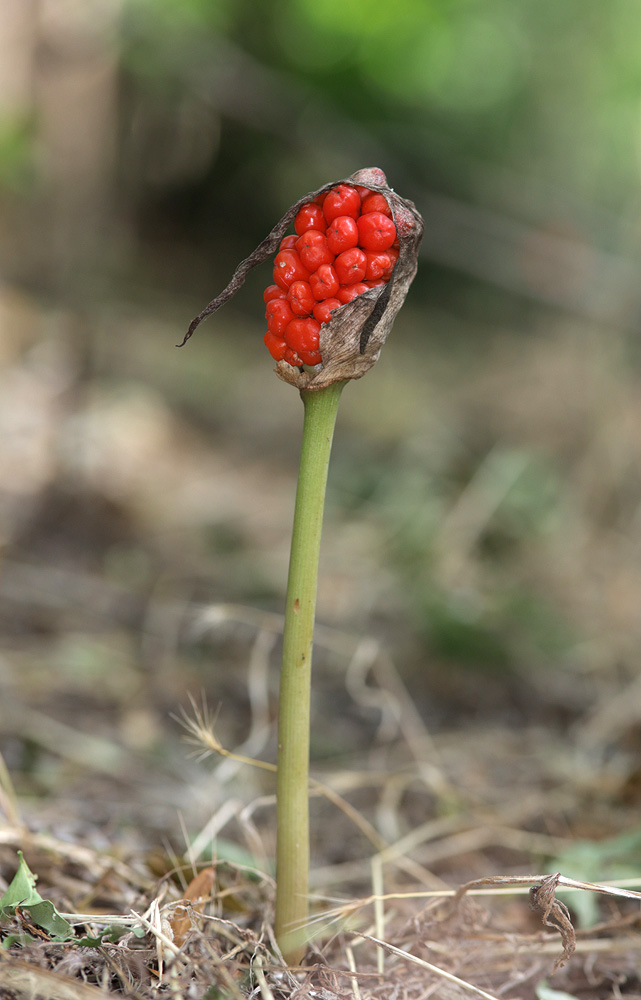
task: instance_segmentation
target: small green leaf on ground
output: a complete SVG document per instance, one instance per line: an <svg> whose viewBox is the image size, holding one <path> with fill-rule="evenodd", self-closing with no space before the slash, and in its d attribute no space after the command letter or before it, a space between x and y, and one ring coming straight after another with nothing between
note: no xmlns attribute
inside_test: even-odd
<svg viewBox="0 0 641 1000"><path fill-rule="evenodd" d="M0 901L0 917L14 915L17 907L27 910L33 923L43 929L57 940L68 940L74 937L71 926L58 912L53 904L49 900L45 900L36 890L36 876L32 873L22 854L19 850L19 863L17 871L14 877Z"/></svg>
<svg viewBox="0 0 641 1000"><path fill-rule="evenodd" d="M110 924L100 931L98 935L88 935L78 939L74 942L79 946L88 947L99 947L107 943L117 943L125 934L132 933L135 937L140 938L145 937L146 931L140 927L131 927L114 924Z"/></svg>

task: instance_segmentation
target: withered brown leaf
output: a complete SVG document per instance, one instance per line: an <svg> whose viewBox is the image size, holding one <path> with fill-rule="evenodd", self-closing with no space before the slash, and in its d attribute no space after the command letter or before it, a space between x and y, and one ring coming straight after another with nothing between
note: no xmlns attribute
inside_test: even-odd
<svg viewBox="0 0 641 1000"><path fill-rule="evenodd" d="M215 867L209 866L201 871L194 877L185 890L182 898L190 902L192 912L203 912L206 900L210 897L215 883ZM176 910L170 922L173 933L173 939L176 946L181 947L191 926L189 911L186 907L180 906Z"/></svg>
<svg viewBox="0 0 641 1000"><path fill-rule="evenodd" d="M562 967L574 953L576 946L576 936L567 905L556 898L555 892L559 882L560 873L555 873L541 880L541 882L530 889L530 904L532 908L540 913L543 923L547 926L556 930L560 933L563 947L563 954L556 960L552 972L556 971Z"/></svg>

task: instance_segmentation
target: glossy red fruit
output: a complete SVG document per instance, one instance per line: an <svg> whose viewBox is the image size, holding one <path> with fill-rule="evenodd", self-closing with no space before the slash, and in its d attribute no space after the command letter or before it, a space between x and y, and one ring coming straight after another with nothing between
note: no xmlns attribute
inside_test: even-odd
<svg viewBox="0 0 641 1000"><path fill-rule="evenodd" d="M287 299L295 316L304 317L310 315L312 311L316 301L313 295L309 282L305 281L294 281L290 287L288 294Z"/></svg>
<svg viewBox="0 0 641 1000"><path fill-rule="evenodd" d="M297 280L307 280L309 277L309 272L304 266L296 250L288 249L280 251L276 256L274 263L273 276L275 283L281 288L287 291L292 283Z"/></svg>
<svg viewBox="0 0 641 1000"><path fill-rule="evenodd" d="M315 304L313 311L314 318L321 323L326 323L330 321L332 311L341 306L342 304L338 298L334 297L330 297Z"/></svg>
<svg viewBox="0 0 641 1000"><path fill-rule="evenodd" d="M399 256L398 234L403 228L403 218L398 216L398 232L387 199L381 194L363 185L339 184L300 207L295 219L296 236L290 235L283 238L274 262L274 282L264 292L269 330L264 339L273 357L295 366L320 364L319 335L320 326L331 321L333 311L369 290L386 284L390 279ZM366 175L375 184L386 183L381 171L373 170Z"/></svg>
<svg viewBox="0 0 641 1000"><path fill-rule="evenodd" d="M286 297L286 292L277 285L274 284L267 286L263 294L263 298L266 303L273 299Z"/></svg>
<svg viewBox="0 0 641 1000"><path fill-rule="evenodd" d="M298 236L311 229L319 230L324 228L325 221L322 209L320 205L311 202L303 205L299 210L294 221L294 227Z"/></svg>
<svg viewBox="0 0 641 1000"><path fill-rule="evenodd" d="M359 236L359 244L363 249L373 251L384 251L391 247L396 239L396 228L393 221L387 216L379 212L372 212L361 216L357 221Z"/></svg>
<svg viewBox="0 0 641 1000"><path fill-rule="evenodd" d="M361 207L361 199L356 189L351 186L341 184L330 190L325 199L323 205L323 214L328 225L336 218L340 216L350 216L356 219L360 215Z"/></svg>
<svg viewBox="0 0 641 1000"><path fill-rule="evenodd" d="M329 264L319 266L316 272L310 275L309 282L312 293L315 299L320 301L336 295L340 286L340 282L334 266Z"/></svg>
<svg viewBox="0 0 641 1000"><path fill-rule="evenodd" d="M386 281L390 278L399 256L399 251L393 247L391 247L385 252L390 259L390 264L388 268L383 275Z"/></svg>
<svg viewBox="0 0 641 1000"><path fill-rule="evenodd" d="M334 265L335 270L341 285L350 285L356 282L362 281L365 276L366 270L366 260L365 253L357 247L353 247L339 255L335 260Z"/></svg>
<svg viewBox="0 0 641 1000"><path fill-rule="evenodd" d="M264 342L269 352L274 359L274 360L279 361L284 359L287 348L286 342L268 330L264 337Z"/></svg>
<svg viewBox="0 0 641 1000"><path fill-rule="evenodd" d="M280 299L272 299L267 303L266 314L269 331L275 335L282 337L285 329L288 324L294 317L294 311L286 298Z"/></svg>
<svg viewBox="0 0 641 1000"><path fill-rule="evenodd" d="M338 254L358 245L358 231L356 220L350 216L339 216L330 223L327 229L326 234L327 245L330 251L334 254Z"/></svg>
<svg viewBox="0 0 641 1000"><path fill-rule="evenodd" d="M358 282L347 286L342 286L339 290L337 297L342 304L346 304L367 290L368 286L362 282Z"/></svg>
<svg viewBox="0 0 641 1000"><path fill-rule="evenodd" d="M368 214L374 212L378 212L390 217L392 215L390 206L384 196L378 193L371 192L363 199L361 209L362 214Z"/></svg>
<svg viewBox="0 0 641 1000"><path fill-rule="evenodd" d="M296 318L289 323L285 330L284 338L288 346L299 353L302 351L318 351L319 340L320 322L310 317L306 318Z"/></svg>
<svg viewBox="0 0 641 1000"><path fill-rule="evenodd" d="M320 351L302 351L302 349L299 353L303 363L310 366L314 366L320 364L322 360L321 356Z"/></svg>
<svg viewBox="0 0 641 1000"><path fill-rule="evenodd" d="M318 230L309 230L299 237L296 244L296 248L301 260L310 273L317 270L319 266L333 262L335 254L330 250L325 233Z"/></svg>
<svg viewBox="0 0 641 1000"><path fill-rule="evenodd" d="M365 251L366 261L366 265L365 280L372 281L383 277L386 272L390 267L390 258L387 252Z"/></svg>

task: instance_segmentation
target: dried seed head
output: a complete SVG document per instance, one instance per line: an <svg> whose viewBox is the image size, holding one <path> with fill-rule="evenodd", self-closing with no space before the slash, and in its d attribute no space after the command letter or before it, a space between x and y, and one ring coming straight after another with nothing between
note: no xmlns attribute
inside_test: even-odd
<svg viewBox="0 0 641 1000"><path fill-rule="evenodd" d="M330 321L321 325L319 347L323 363L310 370L296 368L282 360L278 362L275 370L279 377L300 389L314 390L324 388L336 382L359 378L377 361L381 350L417 270L418 252L424 229L423 219L413 203L400 197L389 187L384 172L378 168L365 168L340 181L334 181L313 192L307 194L290 207L266 238L251 255L238 265L229 284L192 322L180 346L184 345L201 322L233 297L242 285L249 270L271 257L277 252L282 238L301 206L340 184L363 186L383 195L390 206L399 241L399 257L388 283L369 289L331 313Z"/></svg>

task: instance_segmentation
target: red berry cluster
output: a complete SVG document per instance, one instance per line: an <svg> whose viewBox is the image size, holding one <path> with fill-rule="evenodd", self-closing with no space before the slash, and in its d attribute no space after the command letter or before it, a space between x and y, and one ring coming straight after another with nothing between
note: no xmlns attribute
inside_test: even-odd
<svg viewBox="0 0 641 1000"><path fill-rule="evenodd" d="M275 284L268 286L264 293L268 330L263 340L275 361L283 360L293 366L320 364L319 335L321 324L329 321L331 312L372 287L388 282L398 257L397 231L385 196L366 188L340 184L300 208L294 222L296 234L283 238L274 263L273 276Z"/></svg>

